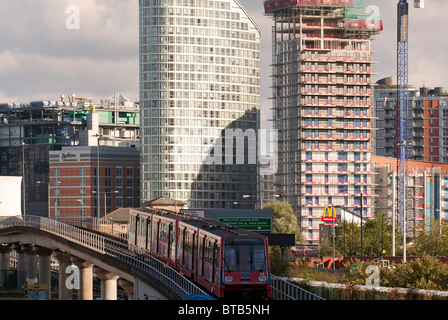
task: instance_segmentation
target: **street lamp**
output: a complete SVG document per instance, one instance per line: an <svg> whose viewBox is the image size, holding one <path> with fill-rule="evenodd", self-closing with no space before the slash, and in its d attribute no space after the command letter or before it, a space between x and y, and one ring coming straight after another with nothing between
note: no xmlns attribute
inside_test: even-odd
<svg viewBox="0 0 448 320"><path fill-rule="evenodd" d="M48 186L48 217L50 217L51 211L51 186L50 181L46 182L38 181L35 182L38 184L43 184ZM55 184L61 184L61 182L59 181L55 181ZM55 205L56 203L56 192L55 194ZM55 217L56 215L56 204L55 206Z"/></svg>
<svg viewBox="0 0 448 320"><path fill-rule="evenodd" d="M47 189L48 196L47 194L48 200L48 217L50 217L50 205L51 207L50 202L50 182L46 182L36 181L37 184L47 184L48 188Z"/></svg>
<svg viewBox="0 0 448 320"><path fill-rule="evenodd" d="M25 142L23 142L21 143L22 149L22 186L23 200L22 198L23 206L23 217L27 216L26 215L26 197L25 178L25 151L24 153L25 146Z"/></svg>
<svg viewBox="0 0 448 320"><path fill-rule="evenodd" d="M242 198L244 199L248 199L254 196L248 195L243 195ZM254 205L254 209L256 209L257 205L257 200Z"/></svg>
<svg viewBox="0 0 448 320"><path fill-rule="evenodd" d="M106 190L104 193L103 191L104 195L104 216L108 215L107 214L107 194L108 192ZM96 196L99 200L100 196L98 196L102 192L98 192L94 190L94 191L91 192L98 195ZM117 194L120 192L117 190L113 190L115 191L110 191L109 193L113 193ZM101 217L99 216L98 216L99 218Z"/></svg>
<svg viewBox="0 0 448 320"><path fill-rule="evenodd" d="M363 261L363 195L364 194L360 193L360 216L361 220L360 224L361 228L361 261Z"/></svg>
<svg viewBox="0 0 448 320"><path fill-rule="evenodd" d="M97 175L97 218L100 218L101 214L100 213L100 170L100 154L99 150L100 146L100 140L103 135L99 134L92 135L98 138L97 147L97 172L96 177Z"/></svg>
<svg viewBox="0 0 448 320"><path fill-rule="evenodd" d="M81 212L80 216L82 217L84 216L83 212L84 204L84 199L77 199L76 198L77 202L79 202L81 207L80 210L80 214Z"/></svg>

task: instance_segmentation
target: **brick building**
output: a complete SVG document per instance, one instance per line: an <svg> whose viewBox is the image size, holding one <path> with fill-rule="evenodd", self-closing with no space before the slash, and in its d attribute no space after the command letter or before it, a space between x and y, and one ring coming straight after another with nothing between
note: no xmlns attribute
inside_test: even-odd
<svg viewBox="0 0 448 320"><path fill-rule="evenodd" d="M61 151L50 151L50 159L49 212L49 216L88 216L103 217L117 208L136 207L140 206L139 150L135 147L103 147L63 147ZM99 179L97 174L99 168Z"/></svg>

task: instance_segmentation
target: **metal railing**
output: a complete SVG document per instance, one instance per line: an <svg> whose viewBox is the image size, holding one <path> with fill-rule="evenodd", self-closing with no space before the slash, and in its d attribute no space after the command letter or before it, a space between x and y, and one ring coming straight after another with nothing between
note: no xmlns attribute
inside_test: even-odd
<svg viewBox="0 0 448 320"><path fill-rule="evenodd" d="M129 250L128 245L124 243L94 233L84 229L89 227L86 221L75 219L70 220L75 226L64 223L48 218L32 216L26 216L25 218L19 217L3 220L0 224L0 229L18 226L23 226L36 228L59 236L97 252L109 256L142 272L164 286L181 299L186 299L189 295L196 294L206 294L206 293L174 269L140 250ZM90 226L98 226L100 221L96 221L92 220Z"/></svg>
<svg viewBox="0 0 448 320"><path fill-rule="evenodd" d="M17 226L26 226L35 228L52 233L97 252L109 256L142 272L158 282L167 288L181 299L184 299L193 294L207 294L193 283L187 279L174 269L144 252L143 250L135 249L129 250L127 243L127 227L111 222L107 222L102 219L87 217L69 217L59 218L58 221L54 219L34 216L26 216L24 220L20 217L3 220L0 224L0 229ZM271 275L273 295L274 300L326 300L277 276ZM116 240L102 235L94 233L99 232L102 234L108 234L122 241Z"/></svg>
<svg viewBox="0 0 448 320"><path fill-rule="evenodd" d="M94 217L70 216L59 216L52 219L66 224L98 233L112 237L112 238L127 242L128 238L128 225L112 222L107 220Z"/></svg>
<svg viewBox="0 0 448 320"><path fill-rule="evenodd" d="M315 294L297 286L277 276L271 275L272 284L273 292L273 298L276 300L325 300L325 299Z"/></svg>

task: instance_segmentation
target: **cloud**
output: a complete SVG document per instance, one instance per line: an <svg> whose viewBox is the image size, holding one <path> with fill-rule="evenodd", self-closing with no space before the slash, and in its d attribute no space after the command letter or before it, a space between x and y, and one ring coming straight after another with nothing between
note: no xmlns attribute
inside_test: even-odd
<svg viewBox="0 0 448 320"><path fill-rule="evenodd" d="M115 90L121 92L133 100L138 101L138 1L106 0L75 0L69 1L41 0L37 1L21 0L3 0L0 4L1 17L0 22L0 29L10 31L0 33L0 40L3 45L0 49L0 84L3 93L0 98L11 97L17 98L22 102L41 99L58 99L59 94L76 93L85 93L98 99L111 96ZM81 25L79 30L69 30L66 26L66 21L70 16L65 10L70 4L79 7Z"/></svg>
<svg viewBox="0 0 448 320"><path fill-rule="evenodd" d="M138 66L133 58L118 62L114 59L102 60L100 64L94 59L81 57L76 59L64 57L55 58L31 53L15 53L7 52L0 55L0 65L5 67L0 67L0 87L5 88L9 87L8 94L19 97L24 88L28 88L26 95L38 99L57 99L60 94L74 93L94 96L100 98L111 95L115 91L135 95L135 88L138 88ZM42 96L47 92L53 92L52 96ZM13 62L8 65L4 61ZM54 93L58 93L55 98Z"/></svg>
<svg viewBox="0 0 448 320"><path fill-rule="evenodd" d="M55 95L54 100L62 93L73 92L85 92L97 99L113 94L109 90L119 91L127 94L130 99L138 101L138 37L139 33L138 10L138 1L108 0L1 0L0 5L0 40L2 44L0 51L0 102L5 98L17 98L22 102L39 99L46 95ZM428 86L446 86L445 74L448 67L446 52L448 45L448 38L444 36L445 23L444 15L448 10L448 2L444 0L434 0L425 2L425 9L414 9L410 0L410 83L419 86L424 83ZM376 52L374 71L378 73L375 79L396 75L396 4L399 0L364 0L364 6L378 5L385 28L379 39L373 42L373 48ZM261 54L261 96L263 116L269 117L272 101L268 99L272 96L271 87L272 61L271 18L264 15L263 1L240 0L260 27L262 33ZM68 5L77 5L80 11L80 30L70 30L66 29L66 21L69 16L65 11Z"/></svg>

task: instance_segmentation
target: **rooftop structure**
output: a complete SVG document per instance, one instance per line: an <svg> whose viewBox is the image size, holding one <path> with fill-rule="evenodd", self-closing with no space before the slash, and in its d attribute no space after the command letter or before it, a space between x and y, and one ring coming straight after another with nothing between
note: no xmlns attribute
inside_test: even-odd
<svg viewBox="0 0 448 320"><path fill-rule="evenodd" d="M101 105L94 105L92 98L76 98L72 94L67 97L61 96L59 100L40 100L27 103L0 103L0 174L7 176L20 176L24 178L25 194L22 211L28 214L47 216L49 211L48 187L49 177L49 152L60 150L65 146L125 146L130 147L139 145L140 133L140 114L138 104L130 101L121 95L115 93L113 98L101 100Z"/></svg>

